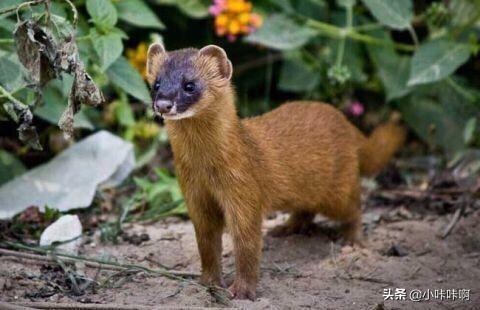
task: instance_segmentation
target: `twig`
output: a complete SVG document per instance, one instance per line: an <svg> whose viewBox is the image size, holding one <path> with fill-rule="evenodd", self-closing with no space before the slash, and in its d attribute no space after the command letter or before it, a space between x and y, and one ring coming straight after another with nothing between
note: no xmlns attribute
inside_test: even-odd
<svg viewBox="0 0 480 310"><path fill-rule="evenodd" d="M34 0L36 1L31 1L23 3L22 3L19 5L14 6L10 7L0 10L0 15L14 12L21 8L22 6L29 5L36 5L44 3L45 0Z"/></svg>
<svg viewBox="0 0 480 310"><path fill-rule="evenodd" d="M21 306L22 305L13 304L4 302L0 302L0 309L5 310L28 310L33 309L33 308Z"/></svg>
<svg viewBox="0 0 480 310"><path fill-rule="evenodd" d="M63 0L68 3L69 7L70 6L73 13L73 20L72 24L74 29L76 29L78 21L78 12L74 4L69 0Z"/></svg>
<svg viewBox="0 0 480 310"><path fill-rule="evenodd" d="M441 236L442 239L445 239L450 233L459 220L464 208L463 209L463 206L457 209L449 224L446 227Z"/></svg>
<svg viewBox="0 0 480 310"><path fill-rule="evenodd" d="M151 273L164 275L168 277L173 276L176 280L180 277L199 277L198 273L173 270L157 270L151 269L138 265L123 265L118 263L87 257L64 254L65 253L56 253L56 255L62 257L63 261L68 262L84 261L87 267L96 268L102 268L107 270L122 271L130 269L142 270ZM35 260L41 260L47 262L56 262L55 258L34 254L27 253L0 248L0 254ZM47 251L28 247L29 250L35 251L46 254Z"/></svg>
<svg viewBox="0 0 480 310"><path fill-rule="evenodd" d="M357 280L362 281L375 283L389 285L393 285L393 282L376 278L361 276L356 276L348 274L350 275L346 276L339 276L339 278L346 280Z"/></svg>

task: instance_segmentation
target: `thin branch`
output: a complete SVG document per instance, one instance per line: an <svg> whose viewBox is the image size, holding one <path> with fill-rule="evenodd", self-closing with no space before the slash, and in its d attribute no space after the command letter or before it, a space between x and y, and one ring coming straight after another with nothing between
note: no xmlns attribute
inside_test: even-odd
<svg viewBox="0 0 480 310"><path fill-rule="evenodd" d="M390 46L400 50L407 51L411 52L415 50L415 46L407 44L397 43L392 43L388 41L376 38L368 35L362 34L356 31L355 28L350 29L346 29L339 27L326 23L318 21L309 18L301 17L306 21L306 25L310 27L318 30L327 36L335 38L340 38L347 37L351 39L369 44L383 46Z"/></svg>
<svg viewBox="0 0 480 310"><path fill-rule="evenodd" d="M24 2L18 5L15 10L17 17L17 22L19 22L21 21L19 13L19 10L23 8L25 6L31 7L33 5L38 5L46 3L47 0L34 0L32 1ZM0 13L1 15L1 11Z"/></svg>
<svg viewBox="0 0 480 310"><path fill-rule="evenodd" d="M73 13L73 28L76 29L78 21L78 12L74 4L69 0L63 0L68 3L71 8L71 9Z"/></svg>
<svg viewBox="0 0 480 310"><path fill-rule="evenodd" d="M151 269L140 265L128 264L124 264L88 257L72 255L64 253L55 253L56 256L61 257L64 262L74 262L81 261L85 262L85 265L92 268L100 268L117 271L132 269L141 270L150 273L157 274L178 280L185 281L184 277L199 277L198 273L173 270L169 270ZM10 250L4 248L0 248L0 254L5 255L13 256L21 258L46 261L47 262L56 262L56 259L52 257ZM48 254L50 251L39 248L30 247L8 242L7 245L21 249L27 249L39 253Z"/></svg>
<svg viewBox="0 0 480 310"><path fill-rule="evenodd" d="M442 234L441 233L441 238L444 239L449 235L459 220L462 214L464 209L463 206L457 209L454 215L449 223L446 227Z"/></svg>
<svg viewBox="0 0 480 310"><path fill-rule="evenodd" d="M0 96L3 97L4 97L13 103L18 110L24 110L29 108L28 105L20 101L13 96L13 95L0 85Z"/></svg>
<svg viewBox="0 0 480 310"><path fill-rule="evenodd" d="M22 3L19 5L14 6L10 7L0 10L0 15L5 14L16 12L17 10L23 6L28 5L36 5L41 4L46 0L33 0L35 1L31 1L23 3Z"/></svg>

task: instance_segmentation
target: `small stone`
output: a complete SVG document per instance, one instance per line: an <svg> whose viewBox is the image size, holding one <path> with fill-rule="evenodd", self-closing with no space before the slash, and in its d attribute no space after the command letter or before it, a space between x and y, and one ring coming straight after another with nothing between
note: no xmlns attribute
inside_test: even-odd
<svg viewBox="0 0 480 310"><path fill-rule="evenodd" d="M57 220L46 228L43 232L40 238L40 246L49 246L56 243L62 243L56 247L57 249L63 252L73 254L78 254L78 249L81 243L82 227L81 223L77 215L63 215Z"/></svg>

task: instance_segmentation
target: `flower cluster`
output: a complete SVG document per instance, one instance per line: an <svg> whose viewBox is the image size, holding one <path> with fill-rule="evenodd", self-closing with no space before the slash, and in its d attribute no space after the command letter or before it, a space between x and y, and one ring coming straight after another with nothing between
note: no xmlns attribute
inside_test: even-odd
<svg viewBox="0 0 480 310"><path fill-rule="evenodd" d="M147 51L147 45L145 42L141 42L136 48L131 48L127 49L126 54L127 57L131 65L137 69L141 74L144 79L146 77L146 73Z"/></svg>
<svg viewBox="0 0 480 310"><path fill-rule="evenodd" d="M234 41L238 36L252 33L261 26L263 21L261 16L255 13L252 13L252 3L245 0L214 0L212 7L211 5L209 11L215 18L215 31L218 36L226 36L229 41Z"/></svg>

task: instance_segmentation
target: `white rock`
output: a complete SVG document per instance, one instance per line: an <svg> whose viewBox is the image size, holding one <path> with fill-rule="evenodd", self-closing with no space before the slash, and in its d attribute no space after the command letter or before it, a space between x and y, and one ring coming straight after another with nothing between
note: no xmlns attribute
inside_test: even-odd
<svg viewBox="0 0 480 310"><path fill-rule="evenodd" d="M40 246L48 246L55 242L61 242L63 241L74 240L60 245L57 248L59 251L71 254L77 254L81 241L82 227L81 223L77 215L63 215L56 221L47 227L43 232L40 238Z"/></svg>

